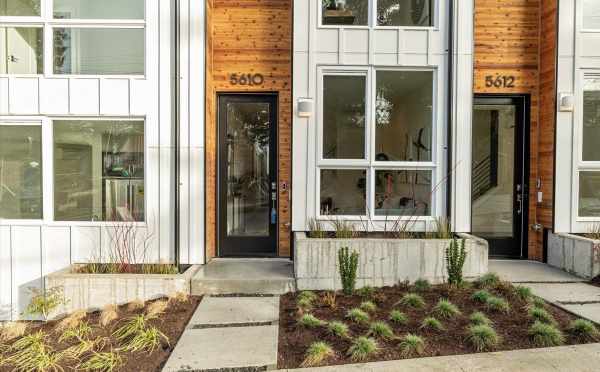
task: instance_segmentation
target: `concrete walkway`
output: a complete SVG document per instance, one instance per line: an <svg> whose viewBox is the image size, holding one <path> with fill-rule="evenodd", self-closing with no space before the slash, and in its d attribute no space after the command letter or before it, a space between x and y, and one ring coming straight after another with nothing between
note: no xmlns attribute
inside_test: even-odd
<svg viewBox="0 0 600 372"><path fill-rule="evenodd" d="M520 283L531 288L536 295L558 306L579 316L600 324L600 288L585 283L584 280L563 271L538 262L528 261L494 260L489 260L489 271L497 273L502 279L515 283Z"/></svg>
<svg viewBox="0 0 600 372"><path fill-rule="evenodd" d="M349 365L302 369L302 372L406 372L412 371L427 372L559 372L598 372L600 364L600 343L583 345L552 348L521 350L513 351L427 358Z"/></svg>
<svg viewBox="0 0 600 372"><path fill-rule="evenodd" d="M277 365L279 302L279 296L262 296L260 297L205 297L194 314L189 324L164 368L163 372L229 370L242 370L247 371L275 369Z"/></svg>

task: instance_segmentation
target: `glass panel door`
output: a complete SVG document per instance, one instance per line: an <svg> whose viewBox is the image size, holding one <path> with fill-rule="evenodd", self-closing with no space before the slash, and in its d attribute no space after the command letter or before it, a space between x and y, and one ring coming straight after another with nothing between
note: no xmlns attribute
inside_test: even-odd
<svg viewBox="0 0 600 372"><path fill-rule="evenodd" d="M218 190L219 206L219 252L221 256L233 256L272 255L276 254L277 194L275 131L276 125L276 96L252 95L221 95L219 99L219 186Z"/></svg>
<svg viewBox="0 0 600 372"><path fill-rule="evenodd" d="M525 110L524 101L516 98L480 97L475 100L473 115L472 211L472 233L488 240L490 244L490 252L491 256L512 257L521 257L524 251L527 221L526 217L527 199L526 155L525 119L523 114Z"/></svg>

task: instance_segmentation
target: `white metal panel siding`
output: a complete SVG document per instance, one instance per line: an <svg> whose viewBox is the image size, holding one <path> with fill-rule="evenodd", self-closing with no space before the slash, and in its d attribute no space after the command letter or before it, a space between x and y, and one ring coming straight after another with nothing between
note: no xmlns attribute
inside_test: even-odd
<svg viewBox="0 0 600 372"><path fill-rule="evenodd" d="M11 226L12 262L12 315L13 319L18 317L23 313L30 301L31 297L31 289L38 289L42 288L41 268L42 267L41 244L41 226Z"/></svg>
<svg viewBox="0 0 600 372"><path fill-rule="evenodd" d="M10 320L12 318L11 314L12 310L12 282L11 235L10 226L0 226L0 321Z"/></svg>

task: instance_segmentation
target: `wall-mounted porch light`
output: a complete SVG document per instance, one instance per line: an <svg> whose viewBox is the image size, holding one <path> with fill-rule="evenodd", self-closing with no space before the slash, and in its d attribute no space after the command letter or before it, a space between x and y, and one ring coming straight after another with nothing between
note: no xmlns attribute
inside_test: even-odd
<svg viewBox="0 0 600 372"><path fill-rule="evenodd" d="M312 116L314 110L314 106L313 99L309 98L300 98L298 99L297 108L297 115L300 117L304 118L308 118Z"/></svg>
<svg viewBox="0 0 600 372"><path fill-rule="evenodd" d="M559 111L564 112L570 112L574 111L574 97L572 93L559 93Z"/></svg>

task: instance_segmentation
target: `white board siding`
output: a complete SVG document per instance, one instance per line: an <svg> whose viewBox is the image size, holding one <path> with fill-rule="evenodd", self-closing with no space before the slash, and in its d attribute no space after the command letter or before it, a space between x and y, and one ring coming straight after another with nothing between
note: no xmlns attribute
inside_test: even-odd
<svg viewBox="0 0 600 372"><path fill-rule="evenodd" d="M11 237L10 226L0 226L0 321L6 321L12 319L12 270L11 247Z"/></svg>
<svg viewBox="0 0 600 372"><path fill-rule="evenodd" d="M42 239L41 237L42 247L41 251L42 257L42 276L61 270L67 267L71 264L71 229L68 227L42 226Z"/></svg>

